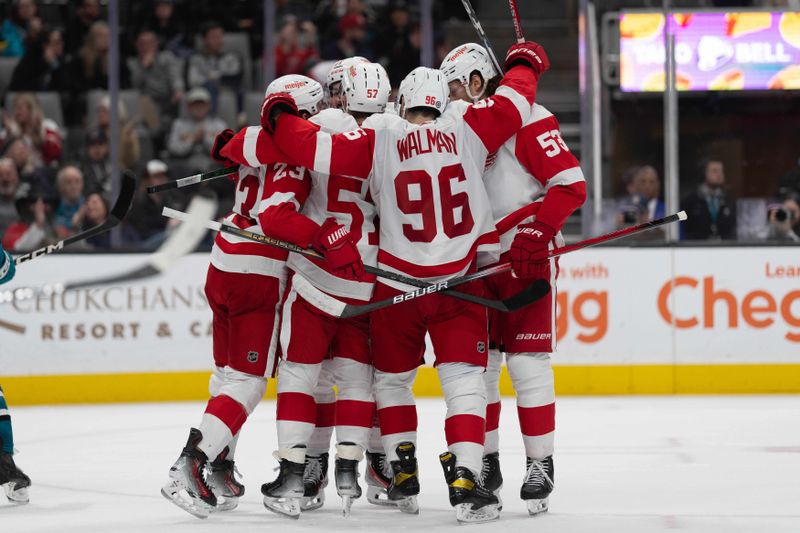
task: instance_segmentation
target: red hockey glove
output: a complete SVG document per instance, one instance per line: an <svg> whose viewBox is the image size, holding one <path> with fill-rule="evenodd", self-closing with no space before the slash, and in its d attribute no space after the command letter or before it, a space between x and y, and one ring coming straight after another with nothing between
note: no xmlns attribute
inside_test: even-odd
<svg viewBox="0 0 800 533"><path fill-rule="evenodd" d="M349 279L361 279L365 274L362 260L351 234L345 227L339 224L332 217L325 220L314 237L312 247L323 254L333 273L339 276Z"/></svg>
<svg viewBox="0 0 800 533"><path fill-rule="evenodd" d="M260 119L262 128L269 134L274 133L275 125L278 115L282 112L286 112L299 116L299 111L292 96L289 93L281 92L272 94L266 96L262 105Z"/></svg>
<svg viewBox="0 0 800 533"><path fill-rule="evenodd" d="M543 223L536 221L532 223L519 225L509 253L514 274L520 279L532 278L549 280L550 274L550 265L548 255L548 247L555 233L554 229Z"/></svg>
<svg viewBox="0 0 800 533"><path fill-rule="evenodd" d="M505 69L508 70L517 65L523 65L532 69L537 79L542 74L550 68L550 62L542 46L535 42L529 41L518 44L513 44L508 50L505 61Z"/></svg>
<svg viewBox="0 0 800 533"><path fill-rule="evenodd" d="M211 159L226 166L237 166L236 162L233 161L222 155L221 152L225 145L236 135L232 129L228 128L220 132L215 138L210 155ZM229 179L236 181L237 176L234 174Z"/></svg>

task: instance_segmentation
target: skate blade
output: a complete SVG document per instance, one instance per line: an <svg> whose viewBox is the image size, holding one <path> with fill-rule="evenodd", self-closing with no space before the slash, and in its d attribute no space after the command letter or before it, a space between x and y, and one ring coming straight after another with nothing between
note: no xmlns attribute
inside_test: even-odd
<svg viewBox="0 0 800 533"><path fill-rule="evenodd" d="M273 498L265 496L263 502L265 508L279 515L297 520L300 516L301 508L300 498Z"/></svg>
<svg viewBox="0 0 800 533"><path fill-rule="evenodd" d="M320 489L319 495L312 497L303 497L300 504L301 510L303 512L316 510L322 507L324 504L325 499L324 492Z"/></svg>
<svg viewBox="0 0 800 533"><path fill-rule="evenodd" d="M419 514L419 508L417 500L417 496L410 496L397 500L393 500L397 508L402 512L408 514L412 514L416 515Z"/></svg>
<svg viewBox="0 0 800 533"><path fill-rule="evenodd" d="M9 502L16 505L24 505L29 503L29 498L28 487L15 488L16 484L13 482L9 482L5 487L6 496Z"/></svg>
<svg viewBox="0 0 800 533"><path fill-rule="evenodd" d="M233 510L238 507L239 497L230 497L218 496L218 501L217 506L213 510L213 512L224 512Z"/></svg>
<svg viewBox="0 0 800 533"><path fill-rule="evenodd" d="M473 509L473 505L469 503L463 503L455 506L457 521L461 524L477 524L491 521L499 519L500 513L499 504L493 504L484 506L476 510Z"/></svg>
<svg viewBox="0 0 800 533"><path fill-rule="evenodd" d="M342 513L345 518L349 517L351 512L351 508L353 500L352 496L346 495L342 495Z"/></svg>
<svg viewBox="0 0 800 533"><path fill-rule="evenodd" d="M390 507L397 507L397 503L391 500L389 500L385 489L371 485L368 485L367 498L368 503L379 506Z"/></svg>
<svg viewBox="0 0 800 533"><path fill-rule="evenodd" d="M187 495L188 500L184 498L179 490L172 484L168 484L161 489L161 494L167 499L177 506L193 516L200 519L207 519L213 509L204 502L193 499Z"/></svg>
<svg viewBox="0 0 800 533"><path fill-rule="evenodd" d="M526 500L528 511L531 516L535 516L547 512L549 508L549 498L545 498L540 500Z"/></svg>

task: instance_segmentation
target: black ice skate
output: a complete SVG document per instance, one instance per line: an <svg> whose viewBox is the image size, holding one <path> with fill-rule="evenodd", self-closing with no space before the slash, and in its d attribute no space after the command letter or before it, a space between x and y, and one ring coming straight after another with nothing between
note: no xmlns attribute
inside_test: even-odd
<svg viewBox="0 0 800 533"><path fill-rule="evenodd" d="M410 442L402 442L395 449L399 459L390 462L393 475L391 482L387 490L388 499L393 502L402 512L410 514L419 514L417 498L420 489L418 475L417 461L415 457L415 445Z"/></svg>
<svg viewBox="0 0 800 533"><path fill-rule="evenodd" d="M391 478L386 475L386 466L387 466L385 454L381 453L374 453L366 452L367 468L365 476L367 484L367 501L372 504L383 506L396 506L396 502L388 499L387 490L391 483Z"/></svg>
<svg viewBox="0 0 800 533"><path fill-rule="evenodd" d="M499 458L499 452L494 452L483 456L483 464L480 479L483 486L497 496L500 505L499 509L502 510L502 500L500 496L500 491L503 485L503 479L500 467Z"/></svg>
<svg viewBox="0 0 800 533"><path fill-rule="evenodd" d="M356 457L362 455L360 449L355 445L351 443L342 443L337 446L338 452L335 461L334 477L337 493L342 499L343 509L343 516L348 517L353 500L357 499L362 495L362 490L358 482L358 465L359 461ZM343 458L339 456L341 454L351 458Z"/></svg>
<svg viewBox="0 0 800 533"><path fill-rule="evenodd" d="M162 495L179 507L196 517L204 519L214 510L217 502L216 497L204 479L205 467L208 459L205 453L197 448L197 444L202 440L202 432L192 427L187 443L178 459L169 470L169 481L161 490Z"/></svg>
<svg viewBox="0 0 800 533"><path fill-rule="evenodd" d="M445 479L448 485L450 503L455 508L457 521L464 524L481 523L499 519L500 505L496 496L486 488L482 484L468 468L456 465L456 456L450 452L445 452L439 456L443 468Z"/></svg>
<svg viewBox="0 0 800 533"><path fill-rule="evenodd" d="M212 491L217 498L217 502L216 511L226 511L235 509L238 505L239 498L244 495L245 487L236 479L235 475L240 475L236 468L233 460L227 459L230 448L226 447L213 462L208 465L207 476L207 482Z"/></svg>
<svg viewBox="0 0 800 533"><path fill-rule="evenodd" d="M323 453L318 456L306 456L304 476L303 477L304 493L301 505L301 511L309 511L319 509L324 505L325 497L324 489L328 483L328 476L327 478L329 453Z"/></svg>
<svg viewBox="0 0 800 533"><path fill-rule="evenodd" d="M21 505L29 503L29 498L28 489L31 484L30 478L19 469L16 465L11 454L0 452L0 485L4 486L5 491L7 498L11 503ZM0 439L0 445L2 445L2 439Z"/></svg>
<svg viewBox="0 0 800 533"><path fill-rule="evenodd" d="M262 484L261 491L264 496L263 504L270 511L295 519L299 518L301 510L301 503L304 494L303 475L306 464L293 462L286 459L280 459L279 475L273 482Z"/></svg>
<svg viewBox="0 0 800 533"><path fill-rule="evenodd" d="M530 515L536 515L547 511L549 504L549 496L554 487L554 465L552 455L540 460L535 460L527 457L527 473L522 485L520 494L522 499L526 501L528 509Z"/></svg>

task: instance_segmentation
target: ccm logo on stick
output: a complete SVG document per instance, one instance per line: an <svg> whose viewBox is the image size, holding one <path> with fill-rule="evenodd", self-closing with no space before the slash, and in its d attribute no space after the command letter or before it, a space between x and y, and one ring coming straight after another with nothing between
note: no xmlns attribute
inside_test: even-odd
<svg viewBox="0 0 800 533"><path fill-rule="evenodd" d="M431 286L415 290L415 291L398 295L393 298L394 303L398 303L443 290L448 287L448 281L443 281Z"/></svg>
<svg viewBox="0 0 800 533"><path fill-rule="evenodd" d="M22 263L43 255L51 253L55 251L60 250L64 248L64 241L62 240L55 244L47 246L24 255L17 257L17 263Z"/></svg>

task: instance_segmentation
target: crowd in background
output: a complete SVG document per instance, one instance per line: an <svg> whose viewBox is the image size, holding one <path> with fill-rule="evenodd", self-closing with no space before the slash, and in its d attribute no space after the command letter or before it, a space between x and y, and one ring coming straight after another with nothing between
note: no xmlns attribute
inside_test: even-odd
<svg viewBox="0 0 800 533"><path fill-rule="evenodd" d="M0 94L4 103L0 132L0 234L4 248L21 251L53 242L102 220L112 200L111 166L111 105L106 90L108 85L110 33L105 5L98 0L38 3L34 0L0 1L0 68ZM141 186L123 232L123 248L152 250L163 240L168 221L159 215L161 205L185 206L190 199L179 193L151 196L144 193L145 185L210 170L209 150L217 131L256 123L265 85L261 0L146 0L120 2L119 123L119 166L141 177ZM273 53L276 75L304 74L323 80L334 60L359 54L385 66L395 87L409 71L419 65L421 38L418 2L409 0L280 0L275 3L277 23ZM696 190L684 195L680 206L693 214L683 227L682 239L721 240L737 239L737 201L725 192L724 161L710 160L702 165ZM663 193L658 173L652 165L631 168L623 177L626 195L618 201L616 225L623 226L664 216ZM800 229L800 165L781 178L781 189L753 215L764 219L763 232L747 236L797 242ZM464 12L457 0L434 2L435 63L450 49L441 24L451 14ZM218 197L221 214L231 207L233 191L226 179L207 186ZM96 239L90 246L109 248L109 239ZM648 239L662 239L663 233L653 232Z"/></svg>

